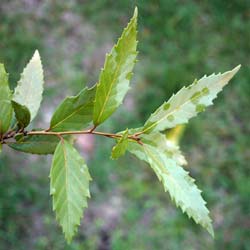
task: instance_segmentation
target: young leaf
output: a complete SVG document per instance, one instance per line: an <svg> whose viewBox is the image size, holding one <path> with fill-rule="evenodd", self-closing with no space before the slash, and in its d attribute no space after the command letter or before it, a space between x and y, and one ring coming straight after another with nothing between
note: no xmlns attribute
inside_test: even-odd
<svg viewBox="0 0 250 250"><path fill-rule="evenodd" d="M53 209L56 213L56 217L62 227L64 233L67 241L70 242L77 230L77 226L80 224L80 220L83 214L83 210L87 205L87 197L90 197L89 188L89 182L91 178L89 174L88 169L83 159L69 142L62 140L58 145L55 151L54 156L52 162L52 166L50 174L50 192L53 197Z"/></svg>
<svg viewBox="0 0 250 250"><path fill-rule="evenodd" d="M90 89L86 88L81 91L77 96L67 97L58 107L52 117L50 125L50 130L55 131L61 131L80 130L90 125L92 121L93 117L93 106L96 87Z"/></svg>
<svg viewBox="0 0 250 250"><path fill-rule="evenodd" d="M132 75L132 71L135 64L137 53L136 49L137 45L136 37L137 33L137 7L130 22L123 32L116 45L112 49L110 54L107 54L105 62L104 67L101 72L97 88L94 107L94 114L93 119L96 126L105 121L119 106L122 103L123 99L129 88L129 82Z"/></svg>
<svg viewBox="0 0 250 250"><path fill-rule="evenodd" d="M26 153L37 154L53 154L59 141L58 137L49 135L30 135L25 137L21 137L17 142L9 143L8 142L8 146L18 151L21 151Z"/></svg>
<svg viewBox="0 0 250 250"><path fill-rule="evenodd" d="M8 83L8 75L5 70L5 68L3 64L0 64L0 135L5 133L8 129L11 123L13 112L13 110L11 102L11 92Z"/></svg>
<svg viewBox="0 0 250 250"><path fill-rule="evenodd" d="M157 109L149 118L146 122L143 129L144 133L148 133L152 131L162 131L166 129L175 127L176 125L181 124L187 123L189 119L197 115L198 112L204 111L205 107L213 104L212 101L222 89L237 72L240 67L240 65L233 69L223 74L213 74L209 76L205 76L188 87L184 87L178 92L170 98L168 102L166 102Z"/></svg>
<svg viewBox="0 0 250 250"><path fill-rule="evenodd" d="M128 128L122 135L122 136L118 141L116 145L112 148L111 158L113 159L117 159L123 155L125 154L128 144Z"/></svg>
<svg viewBox="0 0 250 250"><path fill-rule="evenodd" d="M201 225L214 237L214 234L210 218L209 217L209 212L205 205L206 203L201 196L201 192L194 183L194 181L182 167L178 166L176 162L170 158L168 158L166 154L158 148L147 144L145 144L142 146L135 143L130 142L129 145L128 150L135 155L140 159L145 161L149 164L156 174L158 178L163 184L165 191L168 191L170 195L172 200L174 200L177 206L181 208L183 212L187 213L188 216L193 218L195 222Z"/></svg>
<svg viewBox="0 0 250 250"><path fill-rule="evenodd" d="M43 90L43 82L44 84L43 75L43 71L39 53L36 50L32 58L25 68L22 74L14 93L13 100L14 101L19 104L26 107L29 110L31 118L30 121L32 121L36 115L41 103Z"/></svg>
<svg viewBox="0 0 250 250"><path fill-rule="evenodd" d="M31 118L30 113L26 106L20 104L14 101L12 101L12 105L15 113L15 116L18 122L18 126L21 128L24 128L29 125L30 121Z"/></svg>

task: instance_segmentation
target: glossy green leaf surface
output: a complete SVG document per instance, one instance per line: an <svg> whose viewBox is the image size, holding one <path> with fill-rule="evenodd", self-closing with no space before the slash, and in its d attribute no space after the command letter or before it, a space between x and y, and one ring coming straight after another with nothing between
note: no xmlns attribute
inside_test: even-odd
<svg viewBox="0 0 250 250"><path fill-rule="evenodd" d="M222 89L238 71L240 67L240 65L235 68L222 74L213 74L209 76L205 76L188 87L184 87L178 92L171 97L168 102L166 102L157 109L149 118L146 122L144 126L144 133L148 133L154 131L162 131L166 129L175 127L176 125L181 124L187 123L189 119L195 116L200 112L204 111L206 107L213 104L213 100Z"/></svg>
<svg viewBox="0 0 250 250"><path fill-rule="evenodd" d="M52 166L50 174L50 192L53 197L53 209L56 213L56 217L58 221L62 227L64 233L67 241L70 242L75 234L80 223L84 208L87 207L87 197L90 197L89 188L89 182L91 178L89 174L87 166L84 160L74 148L71 144L64 140L59 143L55 151L54 156L52 162Z"/></svg>
<svg viewBox="0 0 250 250"><path fill-rule="evenodd" d="M24 128L29 125L30 121L31 118L30 113L26 106L20 104L14 101L12 101L12 105L15 113L15 116L18 122L18 126L21 128Z"/></svg>
<svg viewBox="0 0 250 250"><path fill-rule="evenodd" d="M119 107L123 100L125 95L129 89L129 83L132 75L132 71L134 67L136 60L137 53L136 49L137 45L136 37L137 33L137 9L135 9L134 15L128 25L124 30L116 45L111 50L110 54L107 54L104 66L100 74L99 81L97 85L97 89L95 99L93 121L96 126L105 121L108 117L112 115L115 110Z"/></svg>
<svg viewBox="0 0 250 250"><path fill-rule="evenodd" d="M43 87L44 82L43 77L43 70L41 60L38 51L35 51L35 52L29 63L27 65L23 71L23 72L14 93L13 100L14 101L19 104L24 106L29 110L31 118L31 122L33 120L37 113L42 99Z"/></svg>
<svg viewBox="0 0 250 250"><path fill-rule="evenodd" d="M21 151L26 153L37 154L53 154L59 141L58 137L50 135L28 135L30 136L21 137L17 142L9 143L8 146L18 151Z"/></svg>
<svg viewBox="0 0 250 250"><path fill-rule="evenodd" d="M168 191L172 200L176 203L177 206L181 208L183 212L187 213L188 216L193 218L195 222L199 224L205 228L213 237L214 235L211 220L209 216L209 212L205 205L206 203L203 199L201 195L201 191L197 187L194 182L194 181L183 168L176 163L173 159L169 158L165 152L158 148L149 144L145 144L142 146L135 143L130 142L128 149L131 153L135 155L140 159L146 161L151 167L154 171L158 178L163 184L165 191Z"/></svg>
<svg viewBox="0 0 250 250"><path fill-rule="evenodd" d="M118 141L116 145L112 148L111 157L113 159L117 159L123 155L124 155L127 149L128 143L128 128L122 135L122 136Z"/></svg>
<svg viewBox="0 0 250 250"><path fill-rule="evenodd" d="M13 110L11 102L11 93L8 82L8 75L3 64L0 64L0 134L4 134L8 129L11 123L13 112Z"/></svg>
<svg viewBox="0 0 250 250"><path fill-rule="evenodd" d="M76 130L80 130L87 127L92 123L93 115L93 109L96 86L90 89L86 88L81 91L77 96L68 97L64 100L62 102L58 107L52 117L50 125L50 131L63 131Z"/></svg>

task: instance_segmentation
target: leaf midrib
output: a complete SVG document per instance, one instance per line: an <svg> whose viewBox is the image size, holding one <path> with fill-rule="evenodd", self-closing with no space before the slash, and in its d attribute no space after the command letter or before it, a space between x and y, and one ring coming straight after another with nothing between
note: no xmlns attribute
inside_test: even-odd
<svg viewBox="0 0 250 250"><path fill-rule="evenodd" d="M53 126L48 129L51 130L58 127L59 125L69 119L74 115L87 106L89 103L84 103L86 104L81 105L79 109L77 109L69 115L65 117L65 118L58 122ZM75 123L77 123L76 121Z"/></svg>
<svg viewBox="0 0 250 250"><path fill-rule="evenodd" d="M191 102L191 98L188 99L188 100L174 109L170 112L165 115L160 119L154 123L152 124L144 130L142 132L144 133L156 126L164 120L169 116L176 112L176 111L180 110L180 108ZM195 100L199 98L203 95L203 93L199 93L195 98ZM224 78L222 79L218 82L218 86L219 84L219 83L223 81ZM185 87L182 89L187 89L187 87Z"/></svg>
<svg viewBox="0 0 250 250"><path fill-rule="evenodd" d="M99 122L100 118L102 115L106 106L107 102L108 102L111 91L113 88L113 86L117 78L118 72L120 70L122 58L121 60L122 57L120 57L120 59L117 67L115 72L115 76L112 82L111 83L110 87L108 91L108 95L107 93L105 100L104 99L104 103L97 119L97 125ZM112 55L112 51L111 54L109 55ZM101 86L100 84L99 86Z"/></svg>
<svg viewBox="0 0 250 250"><path fill-rule="evenodd" d="M148 155L150 155L151 159L152 157L154 161L159 165L160 165L163 170L163 174L166 174L171 180L172 178L172 182L176 181L174 179L168 171L164 166L163 167L161 163L158 159L158 157L157 159L153 153L152 153L150 149L147 149L147 147L144 147L144 148ZM164 184L164 180L162 180L163 185L165 186Z"/></svg>
<svg viewBox="0 0 250 250"><path fill-rule="evenodd" d="M66 196L65 194L66 198L65 201L67 201L66 205L67 207L67 228L68 232L70 232L69 227L69 220L70 222L69 213L69 204L68 189L69 189L68 186L68 174L67 159L67 155L64 141L62 138L61 143L63 151L63 155L65 162L64 160L65 165L64 163L65 173L65 186Z"/></svg>
<svg viewBox="0 0 250 250"><path fill-rule="evenodd" d="M184 195L181 186L175 180L170 173L168 173L167 169L165 174L172 179L172 183L175 183L176 189L177 187L179 191L177 192L182 193L182 195L180 196L185 197L185 193ZM194 214L190 214L191 217L200 224L203 225L203 224L207 226L209 223L209 221L207 225L207 222L203 222L203 220L198 217L197 218ZM162 165L155 156L150 150L145 148L145 149L150 157L158 164ZM210 219L208 215L207 209L203 200L202 198L203 205L202 209L205 210L202 212L204 212L208 220ZM175 195L175 197L173 197L176 203L176 205L182 209L181 205L177 203L179 203L180 199L177 200ZM188 211L186 209L185 213L187 213L189 215ZM170 193L169 189L166 188L168 191ZM164 183L162 184L167 187ZM164 166L163 167L164 169Z"/></svg>

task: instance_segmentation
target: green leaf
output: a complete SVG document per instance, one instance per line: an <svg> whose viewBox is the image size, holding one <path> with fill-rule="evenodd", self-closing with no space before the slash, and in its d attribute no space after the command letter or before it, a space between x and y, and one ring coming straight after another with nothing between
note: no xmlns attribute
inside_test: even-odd
<svg viewBox="0 0 250 250"><path fill-rule="evenodd" d="M104 67L101 72L97 86L94 108L94 114L93 119L96 126L103 122L119 107L123 100L125 95L129 88L129 83L136 60L137 53L136 49L137 45L136 37L137 33L137 7L130 22L123 32L116 45L112 49L110 54L107 54L105 62Z"/></svg>
<svg viewBox="0 0 250 250"><path fill-rule="evenodd" d="M154 132L156 133L153 133L141 135L142 142L157 148L163 152L168 158L173 160L180 166L187 165L187 162L178 145L177 145L173 142L171 140L167 139L166 135L162 134L158 132Z"/></svg>
<svg viewBox="0 0 250 250"><path fill-rule="evenodd" d="M231 71L226 72L223 74L213 74L209 76L205 76L188 87L184 87L176 94L171 97L168 102L166 102L157 109L149 118L146 122L144 126L144 133L148 133L152 131L162 131L166 129L175 127L176 125L181 124L187 123L189 119L197 115L198 112L204 111L205 107L213 104L213 100L222 89L237 72L241 66L239 65Z"/></svg>
<svg viewBox="0 0 250 250"><path fill-rule="evenodd" d="M0 154L2 151L2 144L0 142Z"/></svg>
<svg viewBox="0 0 250 250"><path fill-rule="evenodd" d="M59 141L58 137L57 136L47 135L30 135L28 136L22 137L18 140L17 138L17 142L9 143L8 142L8 146L18 151L21 151L26 153L37 154L53 154Z"/></svg>
<svg viewBox="0 0 250 250"><path fill-rule="evenodd" d="M50 192L53 197L53 209L56 213L56 217L60 225L61 225L67 241L70 242L77 231L77 227L80 223L81 218L83 214L83 210L87 205L87 197L90 197L89 188L89 182L91 178L89 174L88 169L83 159L70 143L66 141L61 141L56 148L52 162L52 166L50 174Z"/></svg>
<svg viewBox="0 0 250 250"><path fill-rule="evenodd" d="M11 98L12 98L10 89L8 83L8 74L6 73L5 68L3 64L0 64L0 134L4 134L8 129L11 123L13 112L13 110L11 102Z"/></svg>
<svg viewBox="0 0 250 250"><path fill-rule="evenodd" d="M18 122L18 126L21 128L24 128L29 125L30 121L31 118L30 113L26 106L20 104L14 101L12 101L12 105L14 109L15 113L15 116Z"/></svg>
<svg viewBox="0 0 250 250"><path fill-rule="evenodd" d="M93 117L93 111L94 99L96 87L90 89L86 88L81 91L77 96L68 97L64 100L62 102L58 107L52 117L50 125L50 130L55 131L61 131L80 130L90 125L92 121Z"/></svg>
<svg viewBox="0 0 250 250"><path fill-rule="evenodd" d="M128 144L128 128L122 135L122 136L118 141L116 145L112 148L111 158L113 159L117 159L123 155L125 154Z"/></svg>
<svg viewBox="0 0 250 250"><path fill-rule="evenodd" d="M37 50L35 52L32 58L25 68L22 74L14 93L13 100L14 101L19 104L26 107L30 112L31 117L31 121L33 120L36 115L41 103L43 90L43 82L44 84L43 75L43 71L40 56Z"/></svg>
<svg viewBox="0 0 250 250"><path fill-rule="evenodd" d="M194 179L192 179L184 169L178 165L173 159L169 158L164 152L153 146L146 144L142 146L135 143L130 142L129 145L128 150L135 155L140 159L145 161L150 164L151 167L154 171L158 178L163 184L165 191L168 191L172 200L174 200L177 206L181 208L183 212L187 213L188 216L193 218L195 222L199 224L205 228L213 237L214 235L210 217L209 216L209 212L205 205L206 203L201 196L201 192L194 183Z"/></svg>

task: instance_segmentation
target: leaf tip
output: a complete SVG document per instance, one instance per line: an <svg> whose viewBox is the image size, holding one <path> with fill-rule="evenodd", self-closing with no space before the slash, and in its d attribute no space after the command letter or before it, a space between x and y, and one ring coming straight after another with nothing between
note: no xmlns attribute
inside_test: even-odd
<svg viewBox="0 0 250 250"><path fill-rule="evenodd" d="M35 50L33 57L35 59L41 58L40 57L40 55L38 50Z"/></svg>
<svg viewBox="0 0 250 250"><path fill-rule="evenodd" d="M69 235L65 233L65 238L68 245L72 242L72 240L73 236L71 235Z"/></svg>
<svg viewBox="0 0 250 250"><path fill-rule="evenodd" d="M233 70L228 71L223 74L225 76L224 81L224 85L226 85L235 75L239 70L241 66L240 63L239 65L232 69Z"/></svg>
<svg viewBox="0 0 250 250"><path fill-rule="evenodd" d="M214 237L214 232L212 224L209 224L207 228L206 228L208 232L211 236L213 239Z"/></svg>
<svg viewBox="0 0 250 250"><path fill-rule="evenodd" d="M2 74L6 74L6 72L5 67L3 63L0 63L0 73Z"/></svg>
<svg viewBox="0 0 250 250"><path fill-rule="evenodd" d="M35 50L35 51L30 61L31 62L35 63L33 62L39 62L41 65L41 58L38 50Z"/></svg>
<svg viewBox="0 0 250 250"><path fill-rule="evenodd" d="M139 7L135 6L133 17L133 18L137 18L138 16L138 8Z"/></svg>
<svg viewBox="0 0 250 250"><path fill-rule="evenodd" d="M239 70L241 68L241 64L240 64L233 69L232 70L232 71L235 75Z"/></svg>

